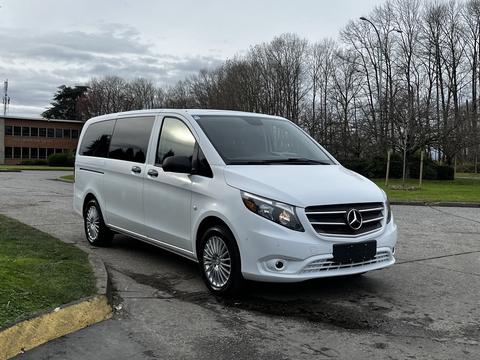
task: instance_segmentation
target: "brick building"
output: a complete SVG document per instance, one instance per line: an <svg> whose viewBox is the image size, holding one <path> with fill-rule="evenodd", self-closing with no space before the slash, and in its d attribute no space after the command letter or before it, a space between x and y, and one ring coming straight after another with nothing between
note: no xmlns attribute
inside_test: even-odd
<svg viewBox="0 0 480 360"><path fill-rule="evenodd" d="M81 121L69 120L48 119L31 117L0 116L0 164L19 164L24 161L41 159L46 160L50 154L62 152L74 151L77 146L78 140L83 124Z"/></svg>

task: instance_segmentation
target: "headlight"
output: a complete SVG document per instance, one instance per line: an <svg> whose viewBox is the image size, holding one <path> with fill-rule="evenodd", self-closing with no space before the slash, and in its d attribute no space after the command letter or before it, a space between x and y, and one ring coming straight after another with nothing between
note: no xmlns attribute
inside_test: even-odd
<svg viewBox="0 0 480 360"><path fill-rule="evenodd" d="M295 208L290 205L265 198L242 191L241 196L244 204L249 210L263 217L288 228L298 231L304 231L304 230L295 212Z"/></svg>
<svg viewBox="0 0 480 360"><path fill-rule="evenodd" d="M389 200L387 195L385 191L382 188L381 190L384 195L385 200L386 216L386 222L387 224L391 221L392 217L392 213Z"/></svg>
<svg viewBox="0 0 480 360"><path fill-rule="evenodd" d="M387 198L386 202L385 202L387 214L387 219L386 223L388 224L391 221L392 217L392 213L390 205L388 198Z"/></svg>

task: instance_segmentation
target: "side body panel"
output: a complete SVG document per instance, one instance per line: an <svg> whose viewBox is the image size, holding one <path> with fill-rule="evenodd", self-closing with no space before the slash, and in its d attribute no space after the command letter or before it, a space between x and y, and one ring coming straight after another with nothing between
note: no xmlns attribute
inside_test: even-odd
<svg viewBox="0 0 480 360"><path fill-rule="evenodd" d="M192 253L193 249L191 238L191 190L192 184L191 175L178 173L164 172L162 167L155 165L156 153L162 124L164 117L174 117L182 121L190 130L195 135L190 126L189 122L184 118L175 114L163 114L157 120L150 143L150 149L147 162L144 189L144 199L145 229L147 236L185 250ZM155 171L158 176L152 176L148 175L148 171Z"/></svg>

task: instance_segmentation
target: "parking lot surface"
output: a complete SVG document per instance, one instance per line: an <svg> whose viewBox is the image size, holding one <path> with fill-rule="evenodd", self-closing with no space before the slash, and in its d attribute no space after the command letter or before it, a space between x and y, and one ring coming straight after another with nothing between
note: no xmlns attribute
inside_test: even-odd
<svg viewBox="0 0 480 360"><path fill-rule="evenodd" d="M361 276L316 280L298 284L276 284L250 283L244 296L233 301L217 299L208 293L202 282L195 263L125 236L116 236L111 248L91 248L84 238L82 219L72 211L72 185L54 180L65 173L31 171L19 173L0 173L0 212L17 219L100 256L106 264L113 282L116 312L112 319L56 340L19 356L20 359L237 359L405 359L477 359L480 349L480 208L393 206L394 215L399 227L399 238L396 257L398 262L393 267Z"/></svg>

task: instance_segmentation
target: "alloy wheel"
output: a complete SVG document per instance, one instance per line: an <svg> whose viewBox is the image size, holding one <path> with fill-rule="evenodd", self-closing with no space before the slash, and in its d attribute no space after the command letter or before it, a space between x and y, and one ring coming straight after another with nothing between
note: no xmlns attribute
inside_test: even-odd
<svg viewBox="0 0 480 360"><path fill-rule="evenodd" d="M86 226L88 237L89 242L94 242L98 238L100 227L100 220L99 213L96 207L92 206L88 209L86 217Z"/></svg>
<svg viewBox="0 0 480 360"><path fill-rule="evenodd" d="M231 257L227 246L222 238L218 236L212 236L207 241L204 247L203 254L203 265L205 274L211 286L216 289L219 289L225 286L230 278L231 270Z"/></svg>

